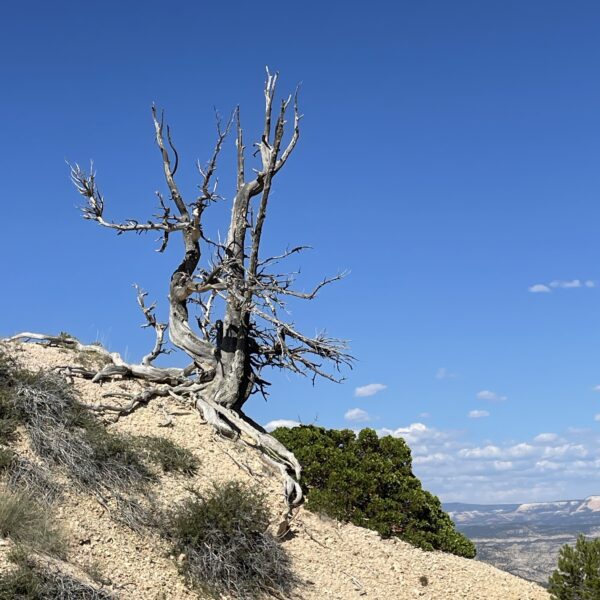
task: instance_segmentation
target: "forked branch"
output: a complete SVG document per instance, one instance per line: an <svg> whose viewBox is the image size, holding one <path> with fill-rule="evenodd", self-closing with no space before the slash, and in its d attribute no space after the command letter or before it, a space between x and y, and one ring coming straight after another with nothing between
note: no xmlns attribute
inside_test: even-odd
<svg viewBox="0 0 600 600"><path fill-rule="evenodd" d="M78 191L85 199L82 216L118 233L158 231L161 239L159 251L163 251L174 236L181 238L183 252L173 269L169 284L169 326L156 319L155 304L145 305L146 293L137 287L138 303L145 317L145 327L152 327L156 333L154 347L143 358L140 365L127 364L119 355L103 351L111 363L93 376L96 381L116 377L137 377L152 383L157 395L163 395L193 403L206 421L222 433L251 438L275 466L281 471L290 505L300 503L302 495L297 480L300 468L295 458L243 414L243 406L252 393L264 390L268 384L263 373L267 368L280 368L311 377L339 381L341 368L353 365L346 341L319 333L313 336L306 335L284 317L288 314L287 301L313 300L324 287L342 278L345 273L323 279L308 292L294 289L294 272L274 272L275 265L307 248L298 245L278 256L264 257L261 250L272 194L273 181L295 150L300 136L300 114L297 88L293 95L277 100L278 74L267 70L264 91L264 119L253 143L257 167L250 176L247 168L240 108L235 109L224 125L217 115L216 141L209 159L205 164L197 163L200 179L193 201L187 201L176 177L180 163L180 157L163 113L152 107L154 133L168 193L157 193L160 208L151 220L141 222L130 218L119 224L104 218L105 201L98 188L93 167L87 174L77 165L71 166L71 177ZM224 204L217 190L217 164L230 132L235 127L236 194L231 203L231 214L225 238L205 232L207 210ZM192 365L183 369L160 369L151 363L166 351L164 335L167 330L172 344L189 355ZM149 391L129 400L122 410L131 410L151 397L153 392ZM65 345L78 349L81 344L68 336L59 341ZM52 342L58 338L43 337Z"/></svg>
<svg viewBox="0 0 600 600"><path fill-rule="evenodd" d="M147 307L145 304L145 298L148 294L136 284L134 286L137 292L137 302L144 315L146 322L142 327L151 327L155 330L156 338L154 346L152 350L142 358L142 365L150 365L159 355L171 352L164 349L164 334L168 326L167 324L158 322L154 313L156 306L156 302Z"/></svg>

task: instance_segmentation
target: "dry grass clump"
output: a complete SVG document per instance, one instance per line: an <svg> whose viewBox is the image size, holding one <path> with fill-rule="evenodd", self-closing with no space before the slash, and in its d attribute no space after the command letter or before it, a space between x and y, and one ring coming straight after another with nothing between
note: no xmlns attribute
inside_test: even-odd
<svg viewBox="0 0 600 600"><path fill-rule="evenodd" d="M60 571L57 567L48 563L41 566L38 562L32 559L22 550L18 549L8 556L16 567L0 574L0 600L114 600L113 596L88 584Z"/></svg>
<svg viewBox="0 0 600 600"><path fill-rule="evenodd" d="M14 457L9 446L16 438L18 427L22 426L28 434L32 450L46 463L60 467L82 490L94 494L106 506L113 504L115 518L137 531L155 525L149 484L158 479L147 463L153 463L166 472L178 472L190 475L197 471L198 461L192 453L168 440L156 437L138 437L114 434L108 431L104 425L79 399L73 387L61 375L41 371L34 373L24 370L0 348L0 470L8 474L8 485L13 489L26 489L51 501L58 492L42 468Z"/></svg>
<svg viewBox="0 0 600 600"><path fill-rule="evenodd" d="M297 581L293 573L290 558L274 537L266 531L269 525L269 512L262 495L238 482L231 482L221 485L215 485L211 493L203 497L197 493L179 506L169 516L165 534L172 541L174 554L185 556L180 566L189 584L216 598L225 593L241 599L254 599L270 595L290 598Z"/></svg>
<svg viewBox="0 0 600 600"><path fill-rule="evenodd" d="M109 433L101 422L79 402L71 385L59 375L40 372L34 383L19 384L15 394L15 401L24 422L34 451L40 456L51 462L64 468L68 475L88 491L101 492L107 489L121 490L135 488L154 478L126 438Z"/></svg>
<svg viewBox="0 0 600 600"><path fill-rule="evenodd" d="M17 381L12 394L12 399L28 435L32 449L44 461L62 468L69 477L80 489L93 494L106 505L112 500L116 508L115 517L132 529L139 530L154 523L151 510L146 510L134 496L143 492L149 500L148 484L156 479L127 437L111 434L105 427L78 399L72 386L57 374L40 372L36 374L28 374L25 381Z"/></svg>
<svg viewBox="0 0 600 600"><path fill-rule="evenodd" d="M7 490L0 490L0 537L9 538L14 542L37 552L60 557L64 557L66 552L66 544L63 533L53 522L49 513L33 500L30 496L23 492L14 492Z"/></svg>
<svg viewBox="0 0 600 600"><path fill-rule="evenodd" d="M135 437L110 433L88 408L80 402L74 389L63 377L53 373L44 372L32 373L19 368L16 363L0 350L0 445L13 442L18 424L24 425L29 435L34 451L47 460L64 468L69 475L85 488L100 491L98 488L129 489L141 486L156 478L143 461L155 463L165 472L178 472L190 475L197 471L198 461L192 453L164 438L149 436ZM8 433L2 434L3 429Z"/></svg>
<svg viewBox="0 0 600 600"><path fill-rule="evenodd" d="M52 480L50 471L45 467L41 465L33 463L26 459L13 453L12 459L5 469L7 473L6 484L10 490L23 492L33 498L38 502L46 506L50 506L60 495L62 491L61 486ZM0 463L2 462L2 449L0 449ZM0 470L2 470L1 463Z"/></svg>
<svg viewBox="0 0 600 600"><path fill-rule="evenodd" d="M62 531L53 521L47 506L40 505L25 491L16 492L6 489L0 489L0 537L11 539L13 546L7 557L15 566L0 573L0 600L110 600L112 596L60 571L54 562L47 557L65 558L67 547L65 536Z"/></svg>
<svg viewBox="0 0 600 600"><path fill-rule="evenodd" d="M193 475L197 472L199 465L199 461L189 449L184 448L165 438L153 436L141 436L130 438L131 443L135 446L136 450L148 461L159 466L164 473L181 473L187 475Z"/></svg>
<svg viewBox="0 0 600 600"><path fill-rule="evenodd" d="M5 446L15 438L17 425L23 425L28 433L33 451L46 461L62 467L80 486L92 491L100 492L106 489L130 489L153 479L152 475L135 450L126 438L109 433L101 422L80 402L74 389L64 378L56 374L41 371L34 373L22 369L5 353L0 351L0 429L9 432L0 440Z"/></svg>
<svg viewBox="0 0 600 600"><path fill-rule="evenodd" d="M14 545L8 557L15 566L0 573L0 600L110 600L112 596L60 571L52 561L40 556L66 558L67 545L63 532L53 521L50 507L62 490L52 479L50 470L42 464L37 464L17 454L11 447L23 429L29 434L32 449L46 462L64 467L67 473L82 485L99 488L98 478L106 474L113 465L109 460L106 467L99 464L112 453L109 442L102 444L99 433L101 424L85 411L66 382L56 375L25 371L0 348L0 473L2 480L0 491L0 537L9 538ZM114 463L119 463L118 480L124 470L122 464L113 456Z"/></svg>

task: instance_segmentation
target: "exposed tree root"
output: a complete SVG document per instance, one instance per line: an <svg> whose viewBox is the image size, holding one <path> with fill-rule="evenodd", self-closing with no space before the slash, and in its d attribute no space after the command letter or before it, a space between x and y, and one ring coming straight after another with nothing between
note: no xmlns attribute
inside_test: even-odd
<svg viewBox="0 0 600 600"><path fill-rule="evenodd" d="M96 372L92 378L92 382L99 382L118 376L125 378L137 378L154 383L167 383L172 385L186 381L185 369L177 368L161 368L146 364L131 364L124 361L119 353L109 351L97 344L85 345L75 338L67 335L55 336L37 333L23 332L5 339L4 341L36 341L45 343L51 346L62 347L82 352L94 353L111 362Z"/></svg>
<svg viewBox="0 0 600 600"><path fill-rule="evenodd" d="M301 468L293 453L287 450L280 442L263 430L261 426L235 410L216 403L203 394L206 384L201 373L192 378L186 374L184 369L174 368L161 368L153 366L126 363L118 353L112 353L98 345L85 345L73 337L64 335L56 336L26 332L1 340L5 342L33 341L50 346L95 353L111 362L96 372L90 369L70 366L60 368L70 377L78 376L86 378L96 383L114 379L136 379L150 384L138 394L108 393L104 397L123 398L129 401L122 405L98 403L90 406L91 410L112 414L118 417L130 414L156 397L167 397L195 408L204 421L225 437L244 443L259 450L264 461L278 472L283 482L283 490L288 509L283 515L284 519L277 527L285 530L293 508L303 503L303 495L299 482Z"/></svg>

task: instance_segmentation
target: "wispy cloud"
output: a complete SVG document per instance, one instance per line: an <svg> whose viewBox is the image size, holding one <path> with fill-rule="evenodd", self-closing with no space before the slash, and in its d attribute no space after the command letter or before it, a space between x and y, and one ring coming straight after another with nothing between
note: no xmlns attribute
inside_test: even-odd
<svg viewBox="0 0 600 600"><path fill-rule="evenodd" d="M357 422L364 422L369 421L372 419L368 412L362 409L358 408L354 408L348 410L343 417L347 420Z"/></svg>
<svg viewBox="0 0 600 600"><path fill-rule="evenodd" d="M488 411L484 410L471 410L468 414L468 418L474 419L487 417L491 414Z"/></svg>
<svg viewBox="0 0 600 600"><path fill-rule="evenodd" d="M447 379L451 379L456 377L456 374L455 374L451 372L445 367L441 367L436 371L435 378L440 380Z"/></svg>
<svg viewBox="0 0 600 600"><path fill-rule="evenodd" d="M561 288L563 289L578 288L582 287L582 281L579 279L575 279L571 280L555 280L549 283L551 288Z"/></svg>
<svg viewBox="0 0 600 600"><path fill-rule="evenodd" d="M507 400L507 396L501 395L489 390L482 390L476 394L476 399L494 402L504 401Z"/></svg>
<svg viewBox="0 0 600 600"><path fill-rule="evenodd" d="M600 392L600 385L597 385L593 387L593 390L597 392Z"/></svg>
<svg viewBox="0 0 600 600"><path fill-rule="evenodd" d="M360 386L355 388L355 397L367 397L372 396L388 388L386 385L379 383L372 383L364 386Z"/></svg>
<svg viewBox="0 0 600 600"><path fill-rule="evenodd" d="M267 423L264 427L268 432L270 432L277 428L282 427L292 428L300 425L299 421L284 419L280 419L276 420L273 420Z"/></svg>
<svg viewBox="0 0 600 600"><path fill-rule="evenodd" d="M534 284L528 288L529 292L536 293L549 293L552 291L551 290L547 285L543 284Z"/></svg>
<svg viewBox="0 0 600 600"><path fill-rule="evenodd" d="M533 293L549 293L554 289L562 289L593 288L597 287L596 281L588 279L586 280L576 279L570 280L554 280L546 284L542 283L535 284L529 287L528 290Z"/></svg>
<svg viewBox="0 0 600 600"><path fill-rule="evenodd" d="M534 437L534 441L540 443L547 443L556 441L560 437L555 433L541 433Z"/></svg>

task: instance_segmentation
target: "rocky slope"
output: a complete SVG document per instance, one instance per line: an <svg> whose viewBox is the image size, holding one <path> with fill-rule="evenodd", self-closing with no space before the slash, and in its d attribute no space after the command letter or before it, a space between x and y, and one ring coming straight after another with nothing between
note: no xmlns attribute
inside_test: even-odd
<svg viewBox="0 0 600 600"><path fill-rule="evenodd" d="M303 582L297 591L297 597L309 600L333 599L346 600L354 598L388 599L548 600L549 596L541 587L480 562L438 552L424 552L398 540L381 540L375 532L323 519L301 508L293 521L291 535L282 543L292 558L295 570ZM107 588L122 600L179 600L197 598L197 594L186 588L177 570L177 558L169 555L169 550L164 540L157 535L139 535L115 522L96 500L71 488L62 497L57 506L58 518L69 534L70 560L76 566L85 566L95 562L111 581ZM200 469L192 480L181 475L163 475L154 490L161 504L166 507L172 505L188 495L190 484L202 491L217 482L235 479L257 485L268 493L274 520L284 508L280 480L265 465L256 451L221 438L201 422L197 414L186 407L155 401L108 427L129 434L163 436L191 450L200 460ZM22 363L30 369L49 368L84 361L88 358L66 350L23 344L10 344L10 352L17 355ZM85 402L96 403L108 392L137 388L139 384L127 382L108 383L101 386L76 378L74 382ZM165 412L172 416L172 425L164 428ZM0 569L6 567L0 552ZM20 451L28 453L24 444ZM6 541L0 550L6 551Z"/></svg>

